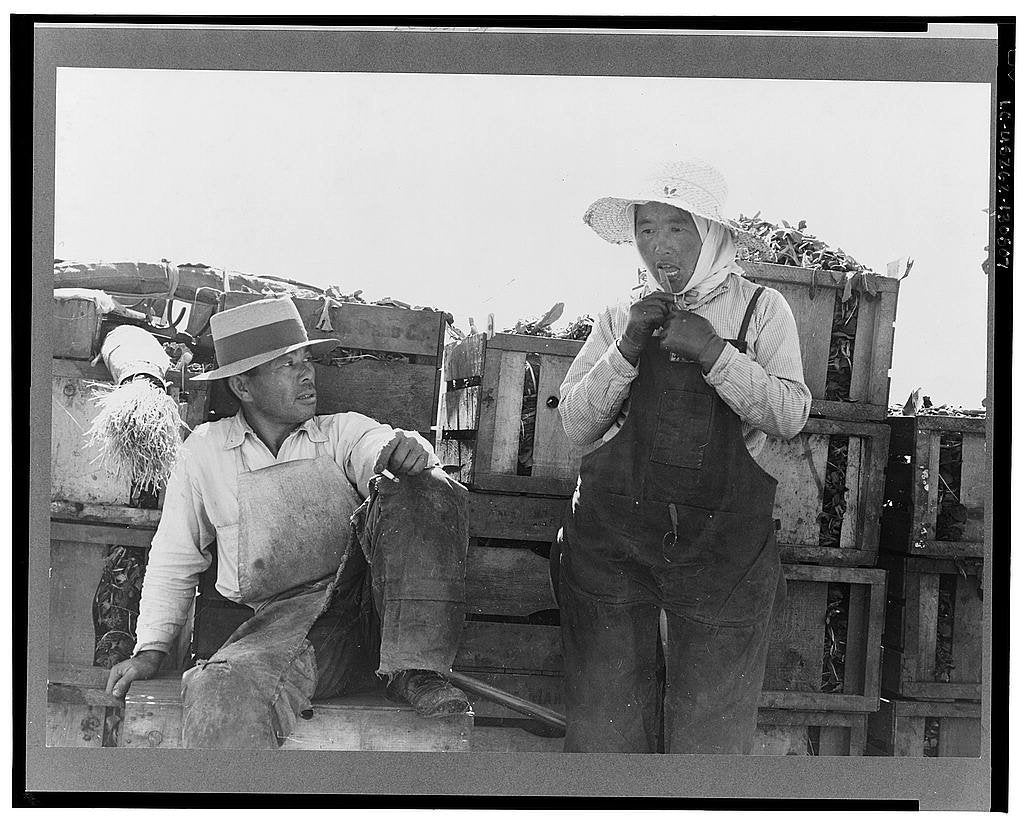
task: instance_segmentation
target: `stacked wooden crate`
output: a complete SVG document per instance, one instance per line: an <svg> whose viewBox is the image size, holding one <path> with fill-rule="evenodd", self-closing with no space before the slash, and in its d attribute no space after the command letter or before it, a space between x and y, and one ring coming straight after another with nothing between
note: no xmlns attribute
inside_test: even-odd
<svg viewBox="0 0 1024 825"><path fill-rule="evenodd" d="M869 731L871 752L903 756L980 756L981 741L982 653L985 623L982 584L984 545L984 507L988 475L984 417L927 414L927 409L918 415L889 417L892 434L886 478L886 505L883 511L881 564L889 571L888 600L884 636L882 708L872 717Z"/></svg>
<svg viewBox="0 0 1024 825"><path fill-rule="evenodd" d="M765 690L792 713L819 715L812 719L849 725L841 746L848 755L864 755L869 714L879 707L881 639L885 602L885 571L877 565L889 431L885 422L899 281L885 277L846 279L843 274L756 262L743 262L749 280L780 291L792 310L797 324L805 381L812 394L811 416L802 432L788 443L770 436L758 462L779 481L776 502L777 538L784 561L801 562L802 576L787 572L788 593L785 606L773 616L772 639L765 680ZM835 728L809 722L805 739L809 753L835 753ZM770 738L763 752L778 753ZM801 678L806 689L792 690Z"/></svg>
<svg viewBox="0 0 1024 825"><path fill-rule="evenodd" d="M790 597L773 618L757 746L758 753L863 754L868 713L878 708L885 572L875 567L888 437L885 417L897 283L879 278L877 296L857 291L844 303L842 289L827 273L751 263L749 277L781 291L797 317L805 373L814 398L811 418L801 434L790 442L770 438L759 462L780 481L775 515ZM455 667L536 703L562 710L562 663L557 611L550 588L546 559L576 484L580 454L566 440L559 417L559 386L582 343L543 337L499 334L473 335L445 350L441 459L473 492L467 635ZM489 728L494 749L558 749L551 731L490 702L478 702L474 742L482 743ZM851 333L840 346L850 358L848 389L839 395L829 363L837 360L832 331L838 320Z"/></svg>
<svg viewBox="0 0 1024 825"><path fill-rule="evenodd" d="M51 514L47 746L96 747L114 745L122 714L119 702L104 692L108 670L98 665L104 661L102 605L97 603L97 591L106 570L111 586L128 589L132 575L145 566L149 545L159 519L159 502L146 501L129 482L103 467L96 448L88 443L85 436L99 410L93 395L94 385L111 386L111 378L103 364L90 363L98 352L104 331L121 319L104 319L91 299L54 299L51 448ZM191 426L202 421L206 391L190 389L184 417ZM167 657L164 672L178 670L187 657L188 635L186 631L174 655ZM183 404L179 375L169 374L169 393ZM108 608L114 610L137 611L137 603Z"/></svg>

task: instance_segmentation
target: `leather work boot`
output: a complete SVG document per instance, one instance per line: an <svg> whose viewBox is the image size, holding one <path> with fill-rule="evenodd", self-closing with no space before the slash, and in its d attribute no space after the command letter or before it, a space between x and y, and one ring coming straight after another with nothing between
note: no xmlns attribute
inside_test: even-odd
<svg viewBox="0 0 1024 825"><path fill-rule="evenodd" d="M438 672L411 669L398 672L390 679L386 689L386 695L389 699L411 705L419 716L431 718L469 713L473 710L464 692L447 681Z"/></svg>

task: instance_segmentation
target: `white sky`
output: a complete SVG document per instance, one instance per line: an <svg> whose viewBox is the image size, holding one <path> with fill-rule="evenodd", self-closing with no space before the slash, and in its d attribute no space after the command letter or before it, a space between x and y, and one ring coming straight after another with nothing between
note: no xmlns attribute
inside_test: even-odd
<svg viewBox="0 0 1024 825"><path fill-rule="evenodd" d="M445 309L464 331L471 315L481 328L492 311L499 330L565 301L562 323L600 309L634 284L638 258L633 247L613 247L599 240L580 220L588 203L603 195L630 196L637 181L665 160L696 154L722 168L730 184L729 212L808 222L808 230L883 274L888 260L915 258L913 273L901 284L890 400L901 403L917 385L936 402L979 406L985 394L986 278L981 268L988 231L990 90L983 84L898 83L704 79L59 69L57 88L55 255L63 259L199 262L242 272L275 275Z"/></svg>

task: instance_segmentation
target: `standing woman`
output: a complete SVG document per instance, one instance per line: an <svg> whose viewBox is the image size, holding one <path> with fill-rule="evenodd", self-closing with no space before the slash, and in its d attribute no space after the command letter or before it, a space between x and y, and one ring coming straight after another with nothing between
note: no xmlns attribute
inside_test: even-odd
<svg viewBox="0 0 1024 825"><path fill-rule="evenodd" d="M667 753L745 753L751 746L766 658L768 624L777 592L785 593L772 516L776 483L755 461L769 434L788 440L800 432L809 414L810 392L804 383L796 324L788 304L777 291L750 283L736 261L737 243L756 248L762 244L721 216L727 188L722 174L700 161L670 164L634 198L601 198L589 207L583 219L604 241L635 244L648 274L639 300L603 310L562 384L560 410L567 435L573 443L586 446L577 488L558 540L561 557L559 588L566 673L567 752L655 752L662 734ZM665 672L664 696L657 676L662 644ZM668 638L660 639L659 616L665 611Z"/></svg>

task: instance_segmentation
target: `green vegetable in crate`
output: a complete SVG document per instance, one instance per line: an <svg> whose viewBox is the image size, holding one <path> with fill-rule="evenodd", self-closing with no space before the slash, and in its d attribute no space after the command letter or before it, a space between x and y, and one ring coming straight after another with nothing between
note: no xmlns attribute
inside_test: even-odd
<svg viewBox="0 0 1024 825"><path fill-rule="evenodd" d="M154 491L167 481L182 444L182 428L186 426L181 418L178 406L165 390L164 376L170 364L170 359L154 336L140 327L125 325L114 328L105 338L100 354L114 380L114 385L95 385L94 394L99 411L87 435L89 443L99 448L99 460L139 490Z"/></svg>

